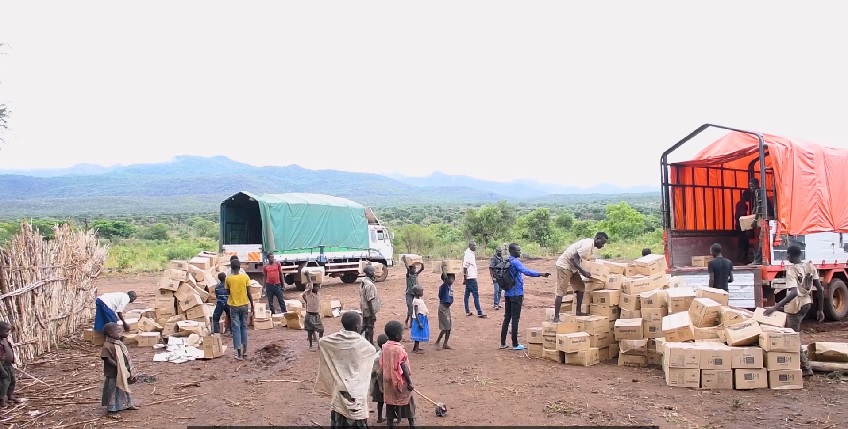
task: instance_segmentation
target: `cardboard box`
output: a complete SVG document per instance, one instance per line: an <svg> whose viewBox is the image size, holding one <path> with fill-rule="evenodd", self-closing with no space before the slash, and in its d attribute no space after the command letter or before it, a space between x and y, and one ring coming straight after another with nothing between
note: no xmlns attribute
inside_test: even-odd
<svg viewBox="0 0 848 429"><path fill-rule="evenodd" d="M666 290L660 289L653 289L655 290L639 293L640 305L642 310L649 309L668 308L668 295Z"/></svg>
<svg viewBox="0 0 848 429"><path fill-rule="evenodd" d="M254 282L253 282L248 286L249 292L254 300L260 299L263 287L263 286L258 283Z"/></svg>
<svg viewBox="0 0 848 429"><path fill-rule="evenodd" d="M679 287L672 289L668 289L667 292L669 312L671 314L688 311L691 306L692 301L697 297L694 289L687 287Z"/></svg>
<svg viewBox="0 0 848 429"><path fill-rule="evenodd" d="M176 280L166 277L159 279L157 286L159 291L165 291L172 292L171 296L173 296L173 292L177 291L181 283L181 280ZM158 294L162 295L161 292Z"/></svg>
<svg viewBox="0 0 848 429"><path fill-rule="evenodd" d="M628 282L622 282L622 290L623 294L636 296L643 292L647 292L656 289L651 278L647 276L640 276L636 277L630 278Z"/></svg>
<svg viewBox="0 0 848 429"><path fill-rule="evenodd" d="M646 321L643 317L643 330L645 338L653 339L665 337L662 328L662 320L654 321Z"/></svg>
<svg viewBox="0 0 848 429"><path fill-rule="evenodd" d="M137 338L139 334L137 333L124 333L123 335L122 333L121 341L126 345L132 347L138 347L138 345Z"/></svg>
<svg viewBox="0 0 848 429"><path fill-rule="evenodd" d="M612 334L608 333L601 333L599 334L590 335L590 348L608 348L612 341Z"/></svg>
<svg viewBox="0 0 848 429"><path fill-rule="evenodd" d="M647 367L647 355L632 355L618 354L618 366L635 367Z"/></svg>
<svg viewBox="0 0 848 429"><path fill-rule="evenodd" d="M662 364L663 359L662 354L652 350L648 350L647 356L647 360L648 366L661 366Z"/></svg>
<svg viewBox="0 0 848 429"><path fill-rule="evenodd" d="M172 305L169 307L159 307L155 308L155 318L157 321L161 319L167 319L171 317L176 315L176 308Z"/></svg>
<svg viewBox="0 0 848 429"><path fill-rule="evenodd" d="M585 332L577 332L579 333L564 334L560 334L555 337L555 349L567 353L573 353L590 349L590 335Z"/></svg>
<svg viewBox="0 0 848 429"><path fill-rule="evenodd" d="M622 263L605 260L598 260L597 262L601 263L608 268L610 274L625 275L625 272L628 265L627 263Z"/></svg>
<svg viewBox="0 0 848 429"><path fill-rule="evenodd" d="M609 347L609 355L611 359L616 358L620 353L620 349L617 342L611 342L610 346Z"/></svg>
<svg viewBox="0 0 848 429"><path fill-rule="evenodd" d="M740 216L739 220L740 230L745 231L752 230L756 222L756 215L748 215L744 216Z"/></svg>
<svg viewBox="0 0 848 429"><path fill-rule="evenodd" d="M764 357L763 350L758 347L731 347L731 360L732 358L731 367L734 369L760 369L764 367Z"/></svg>
<svg viewBox="0 0 848 429"><path fill-rule="evenodd" d="M610 350L609 346L604 348L599 348L598 353L600 362L603 362L611 360L613 358L610 354Z"/></svg>
<svg viewBox="0 0 848 429"><path fill-rule="evenodd" d="M569 365L582 366L591 366L600 363L600 356L598 348L588 348L590 349L565 354L565 363Z"/></svg>
<svg viewBox="0 0 848 429"><path fill-rule="evenodd" d="M254 319L253 326L254 330L265 330L272 329L274 326L273 321L269 318L267 319Z"/></svg>
<svg viewBox="0 0 848 429"><path fill-rule="evenodd" d="M194 266L202 270L207 270L212 268L212 262L209 258L203 257L193 257L189 262L189 264Z"/></svg>
<svg viewBox="0 0 848 429"><path fill-rule="evenodd" d="M286 326L290 329L301 330L305 329L305 312L295 311L289 311L285 313Z"/></svg>
<svg viewBox="0 0 848 429"><path fill-rule="evenodd" d="M171 260L169 264L169 269L184 271L186 271L189 269L189 265L188 261L182 260Z"/></svg>
<svg viewBox="0 0 848 429"><path fill-rule="evenodd" d="M442 274L440 273L455 274L462 274L462 261L460 260L446 259L441 261L434 261L433 268L433 273Z"/></svg>
<svg viewBox="0 0 848 429"><path fill-rule="evenodd" d="M691 321L688 312L681 312L663 317L661 324L663 336L668 342L682 342L694 340L694 333L691 325Z"/></svg>
<svg viewBox="0 0 848 429"><path fill-rule="evenodd" d="M661 322L663 317L668 316L668 311L667 307L663 307L659 308L643 308L640 312L642 316L641 317L644 321L651 322Z"/></svg>
<svg viewBox="0 0 848 429"><path fill-rule="evenodd" d="M693 335L695 341L714 340L724 342L724 340L720 339L718 332L720 327L703 327L705 328L697 327L693 327Z"/></svg>
<svg viewBox="0 0 848 429"><path fill-rule="evenodd" d="M721 324L728 326L744 321L750 319L745 312L728 307L723 305L721 312Z"/></svg>
<svg viewBox="0 0 848 429"><path fill-rule="evenodd" d="M585 289L585 293L590 293L594 291L601 290L605 289L607 284L606 282L594 279L588 278L583 278ZM590 303L591 299L584 300L584 306L586 303Z"/></svg>
<svg viewBox="0 0 848 429"><path fill-rule="evenodd" d="M530 343L532 344L528 344L528 356L531 358L539 358L539 359L543 358L543 345L540 343Z"/></svg>
<svg viewBox="0 0 848 429"><path fill-rule="evenodd" d="M642 312L639 310L630 310L620 309L620 319L629 319L642 318Z"/></svg>
<svg viewBox="0 0 848 429"><path fill-rule="evenodd" d="M138 331L143 332L155 332L162 331L163 327L151 319L143 317L137 321L137 325Z"/></svg>
<svg viewBox="0 0 848 429"><path fill-rule="evenodd" d="M615 341L630 340L640 340L644 338L643 326L643 322L641 318L636 319L620 319L615 322L614 329L614 333Z"/></svg>
<svg viewBox="0 0 848 429"><path fill-rule="evenodd" d="M601 282L607 282L610 272L608 267L602 263L594 261L582 260L580 263L581 267L589 273L591 278L597 280Z"/></svg>
<svg viewBox="0 0 848 429"><path fill-rule="evenodd" d="M621 274L613 274L611 273L604 284L604 289L613 290L622 290L624 276Z"/></svg>
<svg viewBox="0 0 848 429"><path fill-rule="evenodd" d="M339 300L332 299L334 300L322 301L321 304L321 310L320 312L323 317L327 318L340 317L343 309L343 303Z"/></svg>
<svg viewBox="0 0 848 429"><path fill-rule="evenodd" d="M273 314L271 317L272 323L273 323L275 327L284 327L286 326L285 315L284 313L276 313L278 314Z"/></svg>
<svg viewBox="0 0 848 429"><path fill-rule="evenodd" d="M176 332L171 336L186 337L192 334L195 334L202 337L208 334L208 330L205 324L195 321L187 320L176 322Z"/></svg>
<svg viewBox="0 0 848 429"><path fill-rule="evenodd" d="M179 311L185 312L194 307L198 306L202 306L204 303L203 299L197 294L192 294L187 297L179 301L178 306Z"/></svg>
<svg viewBox="0 0 848 429"><path fill-rule="evenodd" d="M696 298L709 298L719 303L723 306L727 306L729 302L729 294L727 291L720 289L708 287L696 287Z"/></svg>
<svg viewBox="0 0 848 429"><path fill-rule="evenodd" d="M776 328L765 325L759 337L759 345L765 352L795 352L800 350L801 347L800 334L788 328Z"/></svg>
<svg viewBox="0 0 848 429"><path fill-rule="evenodd" d="M766 369L734 369L734 388L738 390L744 390L768 388L768 374Z"/></svg>
<svg viewBox="0 0 848 429"><path fill-rule="evenodd" d="M666 269L668 268L665 256L660 254L651 254L634 260L634 264L638 273L647 276L658 273L665 273Z"/></svg>
<svg viewBox="0 0 848 429"><path fill-rule="evenodd" d="M619 353L627 355L647 355L648 351L648 339L643 339L639 340L623 340L619 342Z"/></svg>
<svg viewBox="0 0 848 429"><path fill-rule="evenodd" d="M543 335L543 347L547 349L557 349L557 340L556 335Z"/></svg>
<svg viewBox="0 0 848 429"><path fill-rule="evenodd" d="M573 309L573 295L568 295L564 297L563 296L563 300L560 311L560 321L565 320L569 316L574 317L569 314ZM555 309L553 308L545 308L545 322L551 322L555 319L554 315Z"/></svg>
<svg viewBox="0 0 848 429"><path fill-rule="evenodd" d="M421 264L423 267L423 258L421 255L413 254L401 254L399 256L405 267L409 268L408 267L413 264Z"/></svg>
<svg viewBox="0 0 848 429"><path fill-rule="evenodd" d="M803 380L802 371L799 369L795 369L791 370L782 370L768 371L768 388L775 390L786 390L803 389Z"/></svg>
<svg viewBox="0 0 848 429"><path fill-rule="evenodd" d="M620 303L619 305L622 310L637 311L641 310L641 302L638 295L634 295L622 294L620 297Z"/></svg>
<svg viewBox="0 0 848 429"><path fill-rule="evenodd" d="M105 335L101 332L95 331L92 329L87 329L83 331L83 339L86 341L91 343L96 346L102 346L105 342Z"/></svg>
<svg viewBox="0 0 848 429"><path fill-rule="evenodd" d="M711 255L707 255L705 256L693 256L691 260L692 267L707 267L709 262L713 260L714 259Z"/></svg>
<svg viewBox="0 0 848 429"><path fill-rule="evenodd" d="M166 278L182 282L188 280L188 272L184 270L166 269L163 274L163 277Z"/></svg>
<svg viewBox="0 0 848 429"><path fill-rule="evenodd" d="M129 330L124 330L129 333L136 332L138 329L138 323L140 318L129 318L125 317L124 320L129 326Z"/></svg>
<svg viewBox="0 0 848 429"><path fill-rule="evenodd" d="M694 327L706 327L718 325L722 306L717 302L709 298L694 298L689 309L690 319Z"/></svg>
<svg viewBox="0 0 848 429"><path fill-rule="evenodd" d="M542 331L542 335L553 335L579 332L579 328L576 316L561 314L560 319L560 323L547 322L543 322Z"/></svg>
<svg viewBox="0 0 848 429"><path fill-rule="evenodd" d="M664 352L665 339L663 338L658 338L654 339L651 339L655 346L654 350L661 354Z"/></svg>
<svg viewBox="0 0 848 429"><path fill-rule="evenodd" d="M732 351L730 347L724 344L718 343L702 343L697 345L700 349L700 368L703 369L726 370L732 370Z"/></svg>
<svg viewBox="0 0 848 429"><path fill-rule="evenodd" d="M591 303L597 305L618 306L620 302L621 290L615 290L603 289L605 290L593 291L591 294Z"/></svg>
<svg viewBox="0 0 848 429"><path fill-rule="evenodd" d="M688 285L685 277L679 276L670 276L667 281L666 289L685 287Z"/></svg>
<svg viewBox="0 0 848 429"><path fill-rule="evenodd" d="M800 361L800 352L765 352L765 368L770 371L781 370L801 370Z"/></svg>
<svg viewBox="0 0 848 429"><path fill-rule="evenodd" d="M202 338L203 352L203 359L211 359L223 356L224 352L224 348L223 341L221 335L216 333Z"/></svg>
<svg viewBox="0 0 848 429"><path fill-rule="evenodd" d="M694 368L695 369L687 368L664 368L665 379L667 386L676 387L695 388L699 388L701 383L700 380L701 373L700 369Z"/></svg>
<svg viewBox="0 0 848 429"><path fill-rule="evenodd" d="M787 318L787 314L783 312L779 311L775 311L769 317L764 315L765 308L756 308L754 312L753 319L760 323L762 325L768 325L778 327L785 327Z"/></svg>
<svg viewBox="0 0 848 429"><path fill-rule="evenodd" d="M701 389L726 390L733 389L733 370L722 370L706 369L701 371Z"/></svg>
<svg viewBox="0 0 848 429"><path fill-rule="evenodd" d="M808 357L812 360L824 362L837 362L848 363L848 343L826 342L816 342L808 345Z"/></svg>
<svg viewBox="0 0 848 429"><path fill-rule="evenodd" d="M758 322L752 319L728 326L725 326L724 333L726 344L733 346L746 346L759 344L758 343L760 336L763 332Z"/></svg>
<svg viewBox="0 0 848 429"><path fill-rule="evenodd" d="M611 306L596 304L590 304L590 314L593 315L605 317L609 320L613 321L618 319L620 314L620 310L619 306L615 305Z"/></svg>
<svg viewBox="0 0 848 429"><path fill-rule="evenodd" d="M189 297L190 296L195 294L194 289L188 282L184 281L179 284L177 289L174 293L175 298L180 301Z"/></svg>
<svg viewBox="0 0 848 429"><path fill-rule="evenodd" d="M186 319L198 319L212 316L214 312L214 306L204 304L202 305L196 306L189 309L185 312Z"/></svg>
<svg viewBox="0 0 848 429"><path fill-rule="evenodd" d="M543 336L542 332L542 328L539 327L527 328L527 340L528 344L542 344L543 342L542 336Z"/></svg>
<svg viewBox="0 0 848 429"><path fill-rule="evenodd" d="M158 332L143 332L138 334L136 338L136 344L140 347L152 347L159 343L161 339L161 334Z"/></svg>
<svg viewBox="0 0 848 429"><path fill-rule="evenodd" d="M701 348L693 343L665 342L663 348L664 366L670 368L686 368L699 369L701 362Z"/></svg>
<svg viewBox="0 0 848 429"><path fill-rule="evenodd" d="M578 331L589 334L610 333L610 322L608 318L602 316L592 315L590 316L577 316L576 318L578 326Z"/></svg>
<svg viewBox="0 0 848 429"><path fill-rule="evenodd" d="M565 363L566 360L565 353L555 349L551 350L552 349L543 348L542 355L543 359L549 360L560 364Z"/></svg>

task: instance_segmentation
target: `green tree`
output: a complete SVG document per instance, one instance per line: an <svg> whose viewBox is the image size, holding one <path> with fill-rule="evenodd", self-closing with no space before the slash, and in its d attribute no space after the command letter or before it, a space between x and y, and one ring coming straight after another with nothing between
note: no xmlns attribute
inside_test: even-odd
<svg viewBox="0 0 848 429"><path fill-rule="evenodd" d="M169 237L169 233L168 226L162 223L157 223L147 228L142 232L141 237L142 239L153 240L167 240Z"/></svg>
<svg viewBox="0 0 848 429"><path fill-rule="evenodd" d="M572 232L576 235L581 238L587 238L593 236L597 232L598 228L598 223L593 220L581 219L575 221L572 228Z"/></svg>
<svg viewBox="0 0 848 429"><path fill-rule="evenodd" d="M462 236L458 230L450 225L445 223L436 223L428 226L427 228L439 244L445 244L458 243L462 242Z"/></svg>
<svg viewBox="0 0 848 429"><path fill-rule="evenodd" d="M540 246L545 247L549 245L554 231L554 226L549 208L538 208L518 219L517 224L521 237L536 243Z"/></svg>
<svg viewBox="0 0 848 429"><path fill-rule="evenodd" d="M599 223L599 228L605 231L613 237L620 239L630 239L638 236L645 232L646 221L645 216L637 211L626 202L622 202L617 204L610 204L606 206L605 220Z"/></svg>
<svg viewBox="0 0 848 429"><path fill-rule="evenodd" d="M132 236L135 232L135 227L129 223L125 221L95 220L91 225L92 228L96 230L98 236L105 239L122 238L127 238Z"/></svg>
<svg viewBox="0 0 848 429"><path fill-rule="evenodd" d="M573 213L566 211L562 212L556 217L555 222L556 226L565 230L570 230L574 224L575 219Z"/></svg>
<svg viewBox="0 0 848 429"><path fill-rule="evenodd" d="M435 244L435 238L431 232L426 228L419 225L411 224L406 224L399 229L396 236L406 249L406 253L415 253L423 255L429 254Z"/></svg>
<svg viewBox="0 0 848 429"><path fill-rule="evenodd" d="M472 238L480 242L483 247L487 247L489 242L506 237L508 231L514 224L516 220L516 212L515 208L504 201L500 201L497 205L486 205L477 210L469 208L463 220L463 230L467 238Z"/></svg>

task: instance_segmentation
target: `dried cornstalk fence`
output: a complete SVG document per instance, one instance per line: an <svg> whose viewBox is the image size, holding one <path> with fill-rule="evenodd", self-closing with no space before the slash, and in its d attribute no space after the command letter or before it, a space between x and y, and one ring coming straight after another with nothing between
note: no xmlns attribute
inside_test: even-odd
<svg viewBox="0 0 848 429"><path fill-rule="evenodd" d="M94 281L101 271L107 256L108 248L99 244L93 231L76 231L67 225L54 227L55 239L47 240L28 223L23 223L19 233L0 248L0 320L9 322L15 329L12 335L18 360L23 364L33 361L35 357L52 350L58 346L60 340L75 333L83 323L92 319L94 310L95 290Z"/></svg>

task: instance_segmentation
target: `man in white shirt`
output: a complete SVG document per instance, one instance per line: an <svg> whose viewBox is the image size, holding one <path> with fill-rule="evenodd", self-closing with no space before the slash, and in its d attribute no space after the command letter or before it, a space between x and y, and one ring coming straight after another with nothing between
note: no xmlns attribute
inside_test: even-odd
<svg viewBox="0 0 848 429"><path fill-rule="evenodd" d="M117 323L120 321L125 331L129 331L129 326L124 319L123 312L128 304L134 302L137 298L137 294L133 291L129 291L125 293L123 292L106 293L100 296L96 300L96 309L94 331L102 332L104 326L108 323Z"/></svg>
<svg viewBox="0 0 848 429"><path fill-rule="evenodd" d="M580 275L590 277L589 273L580 265L581 261L594 259L594 250L603 248L609 239L605 232L598 232L594 239L588 238L577 241L568 247L557 260L557 284L555 288L555 306L554 323L560 323L559 316L563 298L569 291L569 286L576 294L576 302L575 315L585 315L581 310L582 303L585 290L585 285Z"/></svg>
<svg viewBox="0 0 848 429"><path fill-rule="evenodd" d="M473 242L469 242L468 247L465 252L462 265L464 278L463 283L465 286L464 301L465 311L467 316L471 316L469 305L469 297L473 294L475 308L479 318L485 318L488 316L483 313L479 299L478 280L477 282L478 272L476 258L476 244Z"/></svg>

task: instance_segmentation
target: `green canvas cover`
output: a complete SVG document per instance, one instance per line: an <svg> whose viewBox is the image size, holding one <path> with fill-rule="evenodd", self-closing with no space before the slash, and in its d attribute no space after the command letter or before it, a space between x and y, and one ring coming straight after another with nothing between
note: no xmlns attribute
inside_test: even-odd
<svg viewBox="0 0 848 429"><path fill-rule="evenodd" d="M352 250L365 250L369 249L368 224L364 206L347 199L328 195L301 193L289 193L285 194L268 194L257 196L248 194L258 202L262 221L263 248L276 254L295 253L313 251L317 252L319 244L325 246L325 252Z"/></svg>

